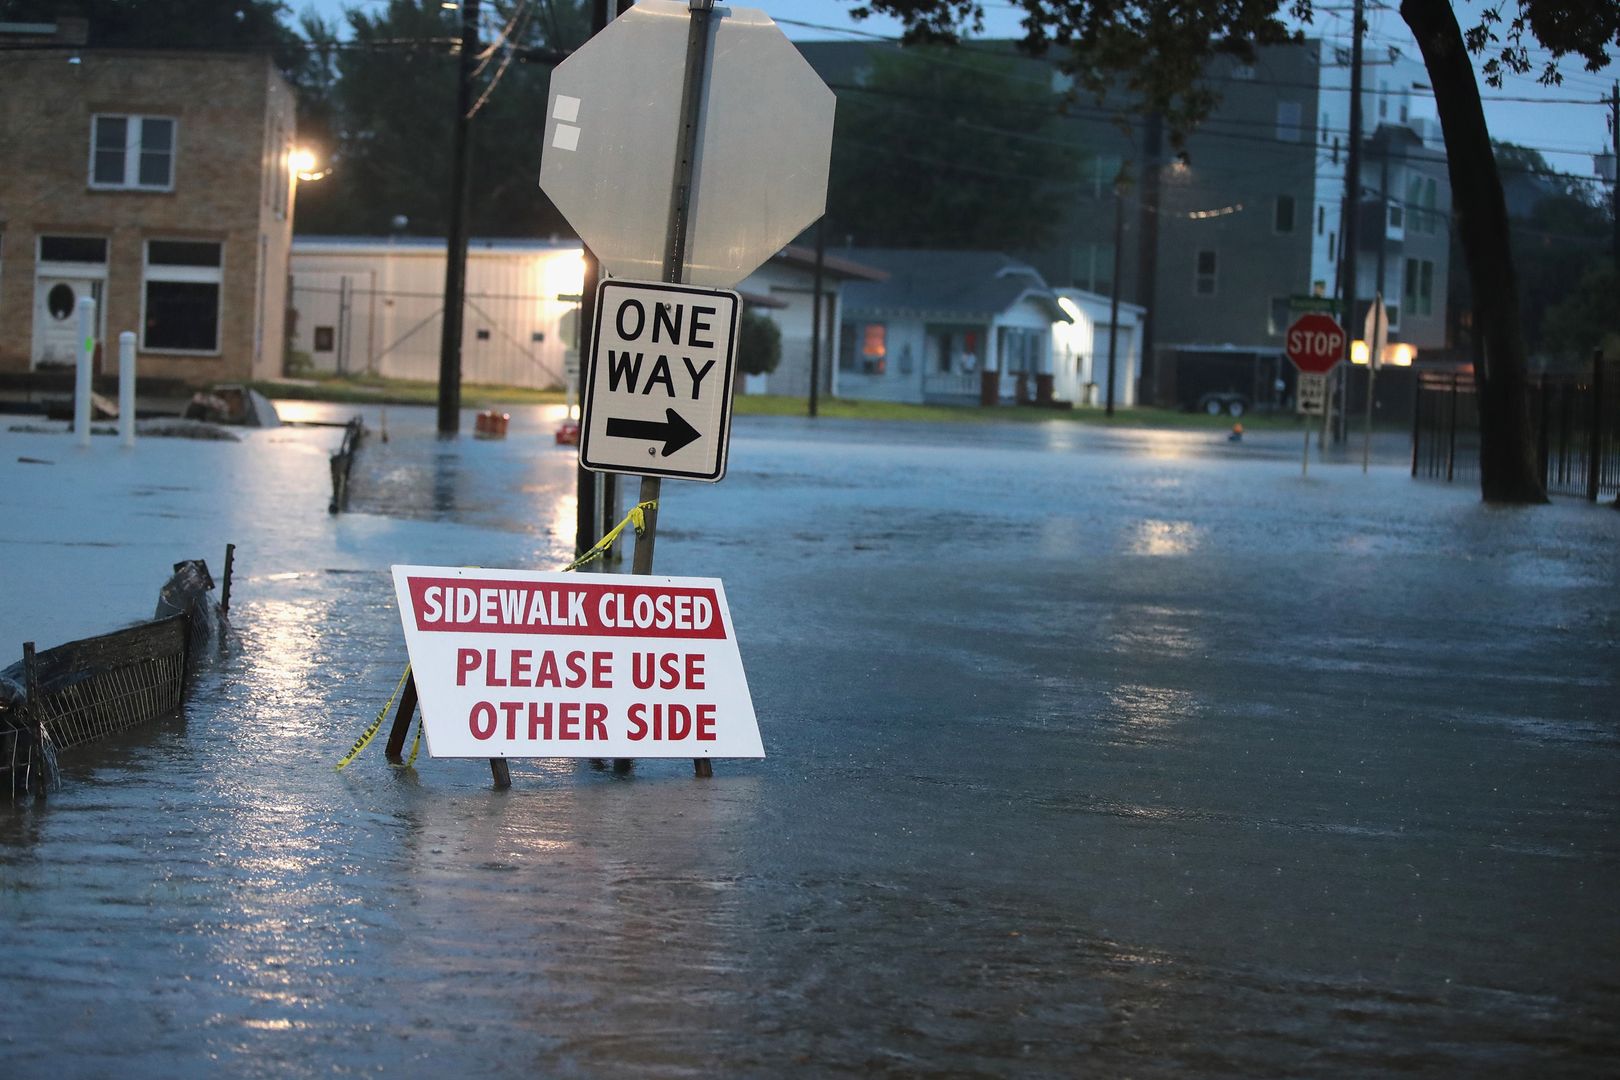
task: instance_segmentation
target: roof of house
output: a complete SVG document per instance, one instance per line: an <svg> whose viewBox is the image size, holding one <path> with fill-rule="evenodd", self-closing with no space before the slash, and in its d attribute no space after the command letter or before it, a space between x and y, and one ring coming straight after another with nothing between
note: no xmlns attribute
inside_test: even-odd
<svg viewBox="0 0 1620 1080"><path fill-rule="evenodd" d="M1054 321L1073 321L1058 303L1058 297L1034 268L1000 252L926 249L896 249L864 248L843 250L841 257L888 272L887 281L852 281L845 285L843 307L850 314L885 312L969 319L987 319L1004 313L1026 298L1049 311Z"/></svg>

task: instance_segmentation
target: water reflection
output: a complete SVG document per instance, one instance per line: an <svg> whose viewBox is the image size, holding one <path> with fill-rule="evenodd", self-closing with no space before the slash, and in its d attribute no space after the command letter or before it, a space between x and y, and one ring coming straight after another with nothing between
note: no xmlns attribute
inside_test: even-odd
<svg viewBox="0 0 1620 1080"><path fill-rule="evenodd" d="M451 518L457 508L456 503L460 456L458 447L452 442L440 440L432 460L431 483L431 506L436 515L442 518Z"/></svg>
<svg viewBox="0 0 1620 1080"><path fill-rule="evenodd" d="M1131 554L1155 556L1182 556L1192 554L1200 544L1204 530L1190 521L1148 519L1133 524L1128 549Z"/></svg>
<svg viewBox="0 0 1620 1080"><path fill-rule="evenodd" d="M1147 745L1174 741L1177 728L1194 719L1198 699L1189 691L1169 687L1128 684L1115 687L1108 692L1109 742L1114 745Z"/></svg>

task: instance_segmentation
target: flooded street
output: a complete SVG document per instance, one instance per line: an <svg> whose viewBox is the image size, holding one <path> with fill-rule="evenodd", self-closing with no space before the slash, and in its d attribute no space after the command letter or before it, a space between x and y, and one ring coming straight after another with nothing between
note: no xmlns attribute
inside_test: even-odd
<svg viewBox="0 0 1620 1080"><path fill-rule="evenodd" d="M368 441L356 464L350 514L326 514L332 429L277 428L228 444L149 440L122 457L109 438L78 456L65 436L0 434L5 652L97 632L146 616L171 562L238 547L229 641L176 718L63 756L64 786L44 802L0 806L0 1072L84 1076L435 1074L501 1076L1614 1076L1620 1060L1620 513L1566 499L1536 510L1486 508L1472 488L1413 483L1395 438L1371 470L1316 462L1302 481L1296 434L1107 430L1063 423L922 425L738 417L723 484L665 483L656 556L659 573L723 577L768 757L720 762L705 781L684 760L642 761L627 775L569 760L513 761L511 790L493 791L485 762L420 758L413 769L390 769L378 741L342 774L332 767L391 694L406 661L389 566L398 563L558 569L573 555L574 453L551 442L558 409L515 409L508 440L437 442L432 409L388 409L389 442ZM284 404L282 415L345 418L353 409Z"/></svg>

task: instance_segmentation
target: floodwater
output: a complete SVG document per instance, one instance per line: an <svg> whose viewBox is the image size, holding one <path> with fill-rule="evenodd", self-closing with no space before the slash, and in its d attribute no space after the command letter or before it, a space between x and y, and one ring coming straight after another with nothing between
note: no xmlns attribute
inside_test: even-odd
<svg viewBox="0 0 1620 1080"><path fill-rule="evenodd" d="M740 417L723 484L664 483L657 570L724 578L768 756L695 779L687 761L640 761L629 775L562 760L513 762L513 788L495 792L484 762L428 759L392 770L376 744L341 775L332 766L391 694L405 660L388 568L394 561L559 568L572 550L574 459L550 440L555 410L517 410L505 442L433 440L431 410L388 410L389 439L361 451L351 514L327 517L324 457L336 433L291 429L178 451L142 444L159 498L210 553L221 537L239 543L228 646L175 719L64 758L65 785L44 803L0 807L0 1071L88 1076L433 1074L497 1076L1614 1076L1620 1058L1620 513L1571 501L1529 510L1482 507L1472 491L1409 480L1398 440L1373 465L1299 465L1297 436L1083 430L1066 424L906 426ZM85 572L161 584L150 535L117 535ZM25 556L47 543L53 526L1 501L0 542ZM0 435L0 458L39 455L79 469L62 439ZM183 464L209 454L225 498ZM13 609L8 633L34 632Z"/></svg>

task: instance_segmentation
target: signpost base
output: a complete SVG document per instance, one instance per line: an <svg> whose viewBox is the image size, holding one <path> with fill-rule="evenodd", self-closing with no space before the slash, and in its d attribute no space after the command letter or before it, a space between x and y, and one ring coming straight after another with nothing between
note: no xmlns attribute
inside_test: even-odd
<svg viewBox="0 0 1620 1080"><path fill-rule="evenodd" d="M414 672L407 676L385 750L385 756L391 764L404 764L404 746L409 733L410 725L418 706L418 695ZM511 788L511 779L508 762L503 758L489 758L495 789Z"/></svg>

